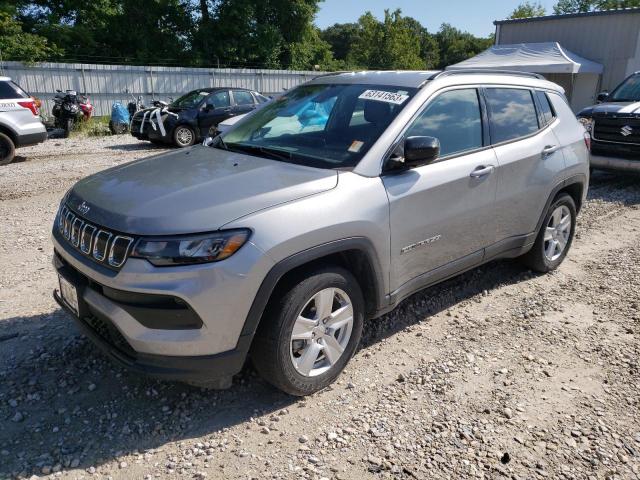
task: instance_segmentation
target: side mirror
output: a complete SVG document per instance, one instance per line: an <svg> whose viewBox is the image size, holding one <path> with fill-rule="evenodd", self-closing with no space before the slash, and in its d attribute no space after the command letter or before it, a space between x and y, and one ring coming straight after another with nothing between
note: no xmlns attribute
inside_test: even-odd
<svg viewBox="0 0 640 480"><path fill-rule="evenodd" d="M213 110L216 108L211 104L205 103L204 108L203 106L203 111L208 112Z"/></svg>
<svg viewBox="0 0 640 480"><path fill-rule="evenodd" d="M430 136L412 136L406 138L404 146L404 160L405 168L413 168L431 163L439 157L440 153L440 143L438 139Z"/></svg>
<svg viewBox="0 0 640 480"><path fill-rule="evenodd" d="M597 96L597 102L599 103L604 102L608 99L609 95L610 94L606 91L602 91L604 92L600 92Z"/></svg>

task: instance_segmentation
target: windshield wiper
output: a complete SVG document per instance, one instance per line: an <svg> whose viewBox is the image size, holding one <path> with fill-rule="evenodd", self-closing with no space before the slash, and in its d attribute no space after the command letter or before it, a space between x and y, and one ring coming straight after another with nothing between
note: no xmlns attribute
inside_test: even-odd
<svg viewBox="0 0 640 480"><path fill-rule="evenodd" d="M237 144L225 145L226 149L232 151L238 151L255 154L258 153L269 158L282 161L289 161L293 160L293 154L288 151L261 146L253 145Z"/></svg>

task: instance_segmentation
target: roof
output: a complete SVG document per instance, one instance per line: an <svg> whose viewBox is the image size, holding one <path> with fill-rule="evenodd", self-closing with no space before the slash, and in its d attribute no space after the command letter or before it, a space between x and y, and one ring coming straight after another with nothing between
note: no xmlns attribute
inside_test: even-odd
<svg viewBox="0 0 640 480"><path fill-rule="evenodd" d="M584 58L563 48L558 42L543 42L539 43L523 43L517 44L495 45L471 58L446 68L450 70L477 69L497 69L526 71L540 73L592 73L601 74L604 67L600 64Z"/></svg>
<svg viewBox="0 0 640 480"><path fill-rule="evenodd" d="M325 84L330 83L353 84L375 85L410 88L420 88L430 81L445 80L455 74L457 84L498 83L515 84L563 91L561 87L548 81L539 75L528 72L512 70L485 69L468 69L437 71L376 71L338 72L321 75L311 80L308 84Z"/></svg>
<svg viewBox="0 0 640 480"><path fill-rule="evenodd" d="M411 88L418 88L439 72L437 71L358 71L356 72L339 72L332 74L322 75L313 79L310 83L333 83L337 82L345 84L359 84L384 85Z"/></svg>
<svg viewBox="0 0 640 480"><path fill-rule="evenodd" d="M494 25L498 25L516 23L525 23L537 21L542 21L559 19L576 18L582 17L601 16L624 14L640 13L640 8L626 8L622 9L615 9L599 11L574 13L568 14L562 14L550 15L535 17L530 17L515 19L494 20Z"/></svg>

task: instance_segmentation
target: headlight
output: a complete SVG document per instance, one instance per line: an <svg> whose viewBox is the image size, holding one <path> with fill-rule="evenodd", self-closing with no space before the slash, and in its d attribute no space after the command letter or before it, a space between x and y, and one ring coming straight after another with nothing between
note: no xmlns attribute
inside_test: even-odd
<svg viewBox="0 0 640 480"><path fill-rule="evenodd" d="M230 230L191 236L179 236L167 238L160 238L140 239L134 247L131 257L144 258L156 266L165 266L206 263L224 260L232 255L244 245L250 236L250 231L245 229L239 230Z"/></svg>
<svg viewBox="0 0 640 480"><path fill-rule="evenodd" d="M578 120L584 127L587 132L591 133L593 125L594 122L592 118L588 117L580 117Z"/></svg>

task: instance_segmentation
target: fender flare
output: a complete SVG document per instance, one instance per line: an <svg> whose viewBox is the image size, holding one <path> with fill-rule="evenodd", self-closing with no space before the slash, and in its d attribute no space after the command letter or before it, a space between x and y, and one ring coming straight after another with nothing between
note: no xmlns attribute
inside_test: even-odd
<svg viewBox="0 0 640 480"><path fill-rule="evenodd" d="M537 235L544 221L544 218L552 202L560 191L569 186L577 184L581 185L584 193L584 189L587 183L587 178L586 174L576 174L562 181L553 188L546 202L538 221L536 225L535 234Z"/></svg>
<svg viewBox="0 0 640 480"><path fill-rule="evenodd" d="M374 278L370 279L374 282L376 295L375 304L377 309L381 308L382 304L385 300L384 285L382 270L375 252L372 242L366 237L351 237L334 241L313 247L285 258L274 265L265 277L254 299L247 316L241 333L241 337L248 335L253 337L258 327L260 320L278 282L288 273L296 268L328 255L354 250L365 254L373 270Z"/></svg>

